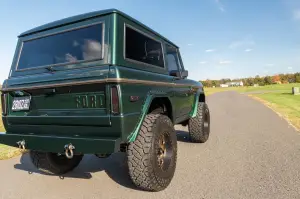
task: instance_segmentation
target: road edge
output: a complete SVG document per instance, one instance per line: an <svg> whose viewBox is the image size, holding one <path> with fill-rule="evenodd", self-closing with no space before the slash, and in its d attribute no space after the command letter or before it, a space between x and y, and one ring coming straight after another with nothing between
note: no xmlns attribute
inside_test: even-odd
<svg viewBox="0 0 300 199"><path fill-rule="evenodd" d="M292 128L298 132L300 132L300 129L298 128L294 125L292 123L286 116L282 114L275 110L274 105L271 105L273 104L269 102L258 97L251 94L244 94L255 100L260 102L264 105L270 109L275 113L281 118L285 120Z"/></svg>

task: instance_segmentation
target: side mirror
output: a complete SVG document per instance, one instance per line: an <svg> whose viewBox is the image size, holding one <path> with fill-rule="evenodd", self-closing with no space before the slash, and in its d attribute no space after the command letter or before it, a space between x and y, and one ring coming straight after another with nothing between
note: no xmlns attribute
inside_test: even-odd
<svg viewBox="0 0 300 199"><path fill-rule="evenodd" d="M184 78L188 77L188 71L186 70L182 72L182 78Z"/></svg>

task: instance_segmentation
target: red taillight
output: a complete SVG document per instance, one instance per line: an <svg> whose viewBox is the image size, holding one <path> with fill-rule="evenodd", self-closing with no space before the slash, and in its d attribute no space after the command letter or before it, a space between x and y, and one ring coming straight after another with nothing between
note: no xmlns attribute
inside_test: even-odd
<svg viewBox="0 0 300 199"><path fill-rule="evenodd" d="M115 114L119 114L119 99L118 90L117 86L113 86L112 88L111 86L111 97L112 109L112 113Z"/></svg>
<svg viewBox="0 0 300 199"><path fill-rule="evenodd" d="M2 115L6 115L7 114L7 110L6 106L7 108L6 99L7 95L2 93L1 96L1 101L2 111Z"/></svg>

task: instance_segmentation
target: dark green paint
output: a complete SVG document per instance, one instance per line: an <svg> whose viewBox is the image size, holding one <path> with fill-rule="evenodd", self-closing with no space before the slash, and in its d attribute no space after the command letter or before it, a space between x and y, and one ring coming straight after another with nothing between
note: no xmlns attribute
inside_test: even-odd
<svg viewBox="0 0 300 199"><path fill-rule="evenodd" d="M46 96L45 92L51 88L44 89L40 88L36 90L40 93L32 96L31 110L26 112L11 112L11 106L15 91L8 92L8 115L2 117L7 134L0 136L0 143L15 146L15 142L24 138L29 143L27 148L31 149L58 152L63 149L64 145L72 142L78 152L89 153L102 153L116 151L120 142L130 142L134 141L152 102L156 98L168 99L172 106L172 114L171 118L174 124L178 124L196 115L199 96L203 91L201 82L170 76L167 69L167 62L165 58L165 68L156 67L134 62L124 59L124 24L127 24L143 32L160 41L165 49L166 44L176 47L176 45L144 25L125 14L116 10L105 10L81 15L54 22L35 28L20 35L11 67L11 74L3 85L3 89L52 85L76 82L96 81L103 80L103 82L86 92L72 92L67 90L62 93ZM105 53L103 59L91 62L67 64L54 67L56 71L52 73L43 68L21 71L15 71L22 42L26 40L90 24L103 21L105 27L104 34ZM110 86L118 84L120 103L120 114L111 114ZM114 83L105 83L106 79L144 80L148 82L139 84L130 82ZM134 102L130 101L130 96L138 96L139 100ZM169 83L165 85L153 85L157 82ZM30 95L28 89L23 89L25 95ZM91 102L93 97L98 100L96 104ZM187 86L176 87L176 84L182 84ZM192 92L193 87L199 88ZM178 56L183 67L180 55Z"/></svg>
<svg viewBox="0 0 300 199"><path fill-rule="evenodd" d="M25 140L25 148L28 149L49 152L64 153L64 144L71 144L75 146L74 152L89 154L98 153L112 153L120 150L120 139L111 137L103 138L79 137L71 137L49 136L26 135L22 134L0 134L0 140L6 144L14 147L18 147L17 142L20 141Z"/></svg>

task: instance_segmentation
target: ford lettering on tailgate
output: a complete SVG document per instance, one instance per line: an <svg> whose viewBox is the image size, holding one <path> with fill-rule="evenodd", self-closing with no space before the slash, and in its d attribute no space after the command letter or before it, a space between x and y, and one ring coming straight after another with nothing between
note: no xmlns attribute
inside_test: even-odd
<svg viewBox="0 0 300 199"><path fill-rule="evenodd" d="M100 94L96 95L78 95L75 97L76 103L76 107L79 108L105 108L104 97L104 95L103 94Z"/></svg>

